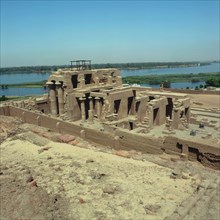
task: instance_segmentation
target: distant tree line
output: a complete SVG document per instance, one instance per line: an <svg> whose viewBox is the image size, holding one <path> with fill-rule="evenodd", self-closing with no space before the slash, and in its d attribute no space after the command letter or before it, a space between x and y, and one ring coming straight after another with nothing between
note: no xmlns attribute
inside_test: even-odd
<svg viewBox="0 0 220 220"><path fill-rule="evenodd" d="M154 62L126 63L114 63L96 64L92 64L92 69L110 68L127 69L139 69L160 68L164 68L183 67L194 66L198 65L199 62L200 64L201 65L207 65L211 63L205 62L200 63L201 62L197 61L195 62ZM51 66L32 66L16 67L0 68L0 70L1 74L6 73L4 74L15 73L38 73L36 72L42 73L47 72L54 71L60 68L68 68L71 66L69 65L55 65Z"/></svg>
<svg viewBox="0 0 220 220"><path fill-rule="evenodd" d="M216 80L220 78L220 72L216 73L210 73L186 74L175 74L157 75L151 75L135 76L131 76L123 77L123 83L134 84L132 83L143 84L160 84L166 81L175 82L196 82L205 81L211 78L216 79Z"/></svg>
<svg viewBox="0 0 220 220"><path fill-rule="evenodd" d="M220 76L216 77L212 77L207 80L206 81L206 86L220 87Z"/></svg>
<svg viewBox="0 0 220 220"><path fill-rule="evenodd" d="M202 88L206 88L207 86L220 87L220 72L216 73L212 73L186 74L173 74L159 75L155 75L135 76L130 76L124 77L122 78L123 82L123 83L132 84L144 84L155 85L159 85L163 84L164 89L165 88L170 88L171 84L171 83L178 82L190 82L190 81L194 83L197 82L205 81L207 85L201 85L196 87L196 89Z"/></svg>

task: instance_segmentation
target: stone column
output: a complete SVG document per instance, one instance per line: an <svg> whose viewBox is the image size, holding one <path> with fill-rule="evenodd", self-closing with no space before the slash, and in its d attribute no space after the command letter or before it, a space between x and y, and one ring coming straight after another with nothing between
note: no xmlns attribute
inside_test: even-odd
<svg viewBox="0 0 220 220"><path fill-rule="evenodd" d="M57 82L56 83L56 87L58 95L58 101L59 113L60 115L64 113L64 94L63 90L61 86L61 83Z"/></svg>
<svg viewBox="0 0 220 220"><path fill-rule="evenodd" d="M94 108L93 103L93 99L90 95L90 97L88 97L89 101L89 110L92 110L92 112Z"/></svg>
<svg viewBox="0 0 220 220"><path fill-rule="evenodd" d="M88 110L88 113L89 117L88 115L89 119L89 123L92 124L93 122L93 110Z"/></svg>
<svg viewBox="0 0 220 220"><path fill-rule="evenodd" d="M57 115L57 110L56 95L55 86L53 82L48 82L45 84L47 84L49 89L50 105L51 114L53 115Z"/></svg>
<svg viewBox="0 0 220 220"><path fill-rule="evenodd" d="M153 106L149 105L148 107L148 111L149 115L148 113L149 117L149 127L152 128L153 126Z"/></svg>
<svg viewBox="0 0 220 220"><path fill-rule="evenodd" d="M82 122L85 122L86 117L85 116L85 98L80 98L79 101L80 99L81 112L81 116Z"/></svg>
<svg viewBox="0 0 220 220"><path fill-rule="evenodd" d="M24 101L21 101L21 108L24 108L25 106L25 105Z"/></svg>
<svg viewBox="0 0 220 220"><path fill-rule="evenodd" d="M96 113L99 120L100 118L100 112L101 114L100 109L100 98L99 97L95 97L96 105L95 103L96 107Z"/></svg>
<svg viewBox="0 0 220 220"><path fill-rule="evenodd" d="M126 117L127 115L127 108L128 104L127 103L127 99L126 101L123 97L121 100L119 109L118 114L118 119L121 119Z"/></svg>
<svg viewBox="0 0 220 220"><path fill-rule="evenodd" d="M180 109L178 108L174 108L176 109L173 109L172 117L173 121L173 127L174 129L178 129L179 125L180 117Z"/></svg>
<svg viewBox="0 0 220 220"><path fill-rule="evenodd" d="M158 114L159 120L158 125L161 125L165 123L166 121L166 98L164 98L164 99L160 101L160 104L158 112L159 116Z"/></svg>
<svg viewBox="0 0 220 220"><path fill-rule="evenodd" d="M187 112L186 113L187 122L189 125L190 121L191 112L190 114L190 112L191 110L189 105Z"/></svg>

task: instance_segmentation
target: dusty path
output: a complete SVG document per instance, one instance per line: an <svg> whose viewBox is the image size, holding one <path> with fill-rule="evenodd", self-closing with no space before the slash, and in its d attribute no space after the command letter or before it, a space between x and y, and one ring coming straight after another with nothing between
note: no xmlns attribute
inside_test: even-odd
<svg viewBox="0 0 220 220"><path fill-rule="evenodd" d="M216 190L217 184L213 185L209 191L210 185L217 180L220 172L205 168L196 163L182 161L177 157L171 157L167 155L145 155L134 152L129 154L134 158L126 158L130 152L118 152L104 147L96 148L90 144L79 139L75 144L79 146L55 142L36 133L40 128L35 127L35 133L31 132L32 127L10 118L1 118L2 135L0 172L0 196L1 206L0 219L98 219L169 219L182 207L183 212L179 213L180 219L189 215L190 219L197 219L195 214L190 212L188 205L194 198L199 198L201 192L210 192ZM218 194L211 196L207 193L203 193L201 198L209 197L209 201L198 205L195 213L199 213L203 210L208 210L205 215L209 219L220 219ZM58 136L43 131L42 135L58 140Z"/></svg>

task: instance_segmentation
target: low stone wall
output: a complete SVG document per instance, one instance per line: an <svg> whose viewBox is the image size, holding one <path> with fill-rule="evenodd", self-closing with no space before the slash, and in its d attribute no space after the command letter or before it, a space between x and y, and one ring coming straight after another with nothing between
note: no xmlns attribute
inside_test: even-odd
<svg viewBox="0 0 220 220"><path fill-rule="evenodd" d="M163 146L163 142L164 140L160 138L153 138L155 139L145 136L147 135L141 134L133 133L125 131L124 130L119 128L119 129L116 130L115 134L119 141L119 145L120 149L124 149L126 150L133 149L146 153L150 153L154 154L163 153L163 149L162 151Z"/></svg>
<svg viewBox="0 0 220 220"><path fill-rule="evenodd" d="M167 136L166 138L154 137L149 137L143 134L140 134L129 132L121 128L116 129L114 133L111 133L100 130L96 130L60 120L61 119L52 118L48 116L33 112L23 109L11 106L0 107L0 114L8 116L17 117L23 120L24 122L48 128L52 131L67 134L76 135L98 144L115 148L116 149L133 150L140 151L146 153L159 154L165 152L167 153L181 155L182 153L186 155L189 159L193 160L197 160L204 164L204 165L209 166L215 169L220 169L220 148L216 145L219 143L210 142L207 140L189 140L183 139L173 136Z"/></svg>
<svg viewBox="0 0 220 220"><path fill-rule="evenodd" d="M124 149L129 150L133 149L139 151L147 153L162 153L163 140L156 139L152 139L143 135L139 134L133 134L129 133L122 129L117 129L113 135L108 132L95 130L90 128L83 127L69 122L61 121L61 120L37 113L33 112L23 109L11 106L5 107L0 107L0 114L15 117L21 118L25 123L36 124L36 125L48 128L52 131L67 134L76 135L86 139L86 140L94 142L101 145L108 146L112 147L116 149Z"/></svg>
<svg viewBox="0 0 220 220"><path fill-rule="evenodd" d="M176 154L180 154L182 153L190 160L197 160L203 164L203 165L211 167L211 168L220 170L220 148L218 142L214 142L209 140L210 139L204 140L199 140L197 139L193 140L193 138L190 140L185 139L172 136L169 136L165 138L164 145L164 149L166 153Z"/></svg>

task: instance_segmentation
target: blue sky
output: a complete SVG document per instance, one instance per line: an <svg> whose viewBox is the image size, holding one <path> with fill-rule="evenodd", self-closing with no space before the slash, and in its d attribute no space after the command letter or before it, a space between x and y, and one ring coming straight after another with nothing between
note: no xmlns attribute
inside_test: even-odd
<svg viewBox="0 0 220 220"><path fill-rule="evenodd" d="M84 59L91 59L93 63L147 62L168 61L197 61L216 60L220 59L219 50L219 21L220 17L219 12L219 1L211 0L157 1L37 1L1 0L1 67L14 66L51 65L69 64L69 60Z"/></svg>

